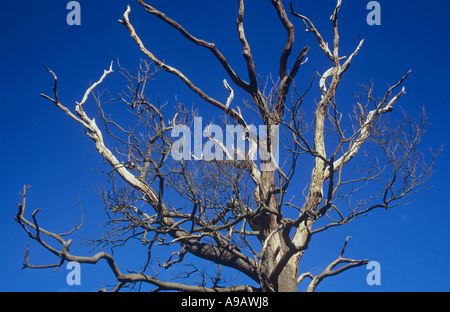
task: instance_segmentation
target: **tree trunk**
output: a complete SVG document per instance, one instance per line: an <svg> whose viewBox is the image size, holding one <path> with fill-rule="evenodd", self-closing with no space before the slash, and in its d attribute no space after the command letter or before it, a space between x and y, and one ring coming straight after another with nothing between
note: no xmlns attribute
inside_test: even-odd
<svg viewBox="0 0 450 312"><path fill-rule="evenodd" d="M294 255L287 263L278 275L271 278L272 274L280 261L288 250L281 230L273 234L279 228L281 219L276 197L271 191L275 185L275 171L264 171L261 173L260 194L260 199L264 205L268 208L269 212L264 212L260 238L262 245L268 240L263 260L263 281L261 281L262 286L265 291L288 292L297 292L297 287L298 265L300 258L300 254Z"/></svg>
<svg viewBox="0 0 450 312"><path fill-rule="evenodd" d="M298 261L296 260L297 256L295 256L290 259L288 263L282 271L278 278L277 283L277 291L280 292L297 292L297 285L298 265Z"/></svg>

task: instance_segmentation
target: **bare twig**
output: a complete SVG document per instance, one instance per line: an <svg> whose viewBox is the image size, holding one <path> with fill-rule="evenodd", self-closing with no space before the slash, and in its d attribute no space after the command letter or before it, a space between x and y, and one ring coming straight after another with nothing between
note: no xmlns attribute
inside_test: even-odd
<svg viewBox="0 0 450 312"><path fill-rule="evenodd" d="M345 242L340 253L339 257L327 266L323 272L315 276L310 283L307 289L307 292L311 292L315 291L318 285L324 278L336 275L341 273L349 269L367 264L369 260L355 260L342 257L349 239L352 237L347 237ZM345 263L347 264L336 269L335 268L339 265Z"/></svg>

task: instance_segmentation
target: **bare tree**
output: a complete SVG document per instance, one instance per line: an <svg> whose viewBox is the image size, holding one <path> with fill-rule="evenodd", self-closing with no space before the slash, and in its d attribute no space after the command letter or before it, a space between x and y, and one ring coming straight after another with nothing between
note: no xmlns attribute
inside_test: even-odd
<svg viewBox="0 0 450 312"><path fill-rule="evenodd" d="M103 236L86 241L94 248L103 250L88 258L70 253L71 239L64 238L80 228L78 224L68 233L57 234L43 228L37 221L37 210L33 212L31 222L25 215L27 186L23 192L16 220L31 237L59 259L55 265L37 266L29 264L27 249L24 266L34 268L60 267L66 260L92 264L105 258L117 280L114 291L140 283L154 284L154 290L207 291L297 291L298 283L310 279L308 291L314 291L321 280L369 262L343 257L349 237L337 258L320 273L299 272L299 264L314 235L336 226L344 225L377 208L387 209L406 203L407 198L417 192L430 176L435 153L427 161L419 148L420 141L428 125L425 112L413 119L403 112L404 119L393 121L388 117L405 91L403 85L410 71L387 89L379 100L374 97L374 85L362 86L352 108L346 103L338 103L336 95L341 79L362 47L364 40L358 41L349 56L341 56L338 18L342 0L338 0L331 17L333 41L330 47L311 20L295 11L291 3L290 16L280 0L270 0L288 36L279 61L277 81L264 81L259 78L244 26L244 0L238 0L237 31L246 64L246 79L237 73L215 44L195 37L178 23L142 0L137 0L143 9L179 32L189 41L210 51L219 62L232 84L223 81L227 98L225 103L208 95L179 70L165 63L148 49L132 25L129 5L120 21L149 62L142 61L136 75L118 65L120 73L126 78L127 88L117 96L112 96L105 102L95 90L113 71L113 63L85 93L81 101L76 103L74 112L61 102L58 94L56 73L47 68L54 78L53 96L41 94L83 127L109 168L106 174L113 180L112 187L101 191L108 218ZM203 132L208 141L200 147L215 146L215 157L207 158L200 152L189 150L191 142L174 140L173 131L192 127L199 112L178 103L175 111L164 105L151 103L145 90L157 71L162 71L176 76L204 101L223 114L223 124L242 128L247 148L227 149L209 125ZM301 24L317 43L330 65L329 69L310 80L309 87L300 92L295 85L294 79L307 59L309 48L304 46L289 69L288 64L295 38L294 25L290 18ZM139 240L149 253L141 272L123 273L117 260L103 249L120 247L133 239ZM177 278L187 277L194 273L203 274L202 282L196 284L161 280L152 266L156 261L161 269L180 267ZM135 124L123 125L106 114L104 108L112 101L126 105ZM248 285L232 284L222 286L222 267L232 268L254 281ZM186 262L187 254L217 264L217 274L209 282L199 265ZM313 116L309 119L302 106L306 97L318 84L319 90ZM89 96L94 98L99 111L101 126L84 110ZM234 88L239 88L247 94L246 111L233 104ZM265 133L254 133L245 115L258 116ZM266 152L258 161L252 147ZM183 157L174 157L174 152L188 151ZM298 185L299 176L307 180L306 185ZM57 241L58 248L48 242L49 237Z"/></svg>

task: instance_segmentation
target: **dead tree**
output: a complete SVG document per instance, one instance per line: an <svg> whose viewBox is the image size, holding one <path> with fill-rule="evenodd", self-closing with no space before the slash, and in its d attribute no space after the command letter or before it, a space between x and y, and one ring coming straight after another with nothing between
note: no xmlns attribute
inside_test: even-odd
<svg viewBox="0 0 450 312"><path fill-rule="evenodd" d="M349 103L338 103L336 96L341 80L362 47L364 40L357 42L353 51L347 56L341 55L338 18L342 0L338 0L331 17L333 40L330 46L310 19L296 12L291 3L289 15L281 0L271 0L274 10L285 29L287 38L279 60L278 79L268 88L259 78L244 26L244 0L238 0L237 31L246 65L245 79L233 68L215 44L196 37L174 20L142 0L137 0L141 7L179 32L189 41L210 51L220 64L231 84L224 80L226 103L211 97L189 79L188 75L162 61L148 49L133 26L130 5L120 21L149 62L143 60L136 75L118 66L127 81L127 89L109 100L119 102L128 108L135 125L123 126L104 112L106 105L94 91L113 71L113 63L87 91L73 112L61 102L58 94L56 74L48 68L54 79L53 96L41 94L82 126L109 167L108 176L118 182L101 193L108 214L107 230L101 238L94 238L87 242L96 248L119 247L131 239L138 239L149 252L143 270L135 273L123 273L120 269L121 263L103 250L90 257L75 256L70 251L72 240L64 238L79 229L78 225L68 233L57 234L43 228L37 221L37 210L32 213L32 222L25 215L26 186L16 219L30 237L59 258L57 264L44 266L57 268L67 261L94 263L105 258L117 280L116 290L139 283L149 283L157 290L204 291L297 291L298 283L310 279L308 291L314 291L321 280L369 262L342 257L349 238L337 258L322 273L299 272L299 264L315 234L350 222L374 209L395 207L417 192L430 176L435 153L427 161L419 148L420 140L428 124L424 113L416 120L405 114L403 119L391 121L389 117L405 91L404 83L410 71L385 91L379 100L374 97L374 85L363 86L352 108ZM255 113L266 133L244 132L245 140L249 146L265 150L265 158L254 160L254 151L226 148L209 127L204 130L210 134L206 143L215 145L215 158L195 157L196 150L185 157L174 157L172 130L191 128L198 113L179 103L175 112L169 114L167 106L153 104L146 95L146 87L155 73L153 66L158 70L174 75L213 109L224 116L223 122L249 130L250 126L244 111L234 104L234 88L240 88L248 97L246 114ZM295 86L294 80L305 62L310 48L306 46L298 53L290 69L288 65L295 44L294 23L302 25L318 45L330 67L310 82L308 89L301 93ZM158 260L158 266L165 269L183 265L187 254L216 264L219 268L214 282L191 285L187 283L162 280L149 269L149 264ZM253 284L220 286L221 266L231 268L253 280ZM314 113L309 123L307 114L302 109L306 95L312 92L318 86ZM98 106L101 125L85 111L88 97L93 97ZM178 250L168 254L165 261L156 251L178 245ZM297 180L306 172L308 183L299 186ZM60 247L52 247L47 238L55 239ZM108 147L106 140L115 141L116 149ZM26 253L25 267L37 267L30 264ZM367 185L371 186L371 192L364 192ZM370 157L365 157L365 150L370 151ZM312 164L308 170L304 164Z"/></svg>

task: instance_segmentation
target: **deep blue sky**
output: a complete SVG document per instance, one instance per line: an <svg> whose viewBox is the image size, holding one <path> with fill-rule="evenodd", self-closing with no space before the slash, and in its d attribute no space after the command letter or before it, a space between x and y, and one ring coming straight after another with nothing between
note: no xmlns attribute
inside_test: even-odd
<svg viewBox="0 0 450 312"><path fill-rule="evenodd" d="M45 64L55 71L59 78L59 94L63 103L73 110L75 101L80 101L90 82L96 81L111 61L119 59L128 68L135 68L142 56L126 30L117 20L121 18L128 2L115 0L81 0L81 26L67 26L67 1L57 0L39 1L2 1L0 65L1 110L0 197L0 291L92 291L113 280L104 263L95 266L82 265L82 286L67 286L66 281L67 270L63 266L56 274L51 270L20 270L28 237L13 220L23 185L32 185L28 199L28 212L42 207L38 217L43 227L59 232L67 231L79 218L78 194L84 209L84 231L76 235L88 237L99 232L98 224L105 220L102 203L95 193L98 186L107 183L104 176L90 170L99 168L100 160L90 139L85 136L82 128L47 101L37 95L42 92L51 95L52 78L44 69ZM450 28L448 24L449 1L381 1L382 26L369 26L366 22L366 0L344 0L340 14L341 48L348 55L357 45L358 35L366 40L362 49L355 59L341 86L348 89L349 100L357 83L366 83L373 79L377 91L382 94L388 84L393 84L410 69L414 71L405 83L407 92L399 103L412 114L424 105L432 124L424 139L424 149L448 144L450 135L448 85ZM325 280L317 290L324 291L450 291L448 267L450 263L449 240L448 176L450 167L447 146L435 167L435 172L428 185L434 187L420 193L411 205L388 211L378 211L350 225L316 236L301 271L309 271L312 267L323 268L338 255L346 236L352 236L346 252L347 257L366 258L381 262L382 286L366 285L367 270L363 267ZM149 49L162 59L179 68L208 93L222 100L227 99L221 81L226 75L208 51L192 45L161 21L145 13L140 6L132 2L131 20ZM232 64L245 78L245 68L235 28L238 1L151 1L155 6L182 24L196 36L215 43ZM277 66L285 38L285 33L269 1L247 0L244 23L258 71L262 75L277 74ZM175 95L184 103L197 105L204 115L217 114L173 78L161 73L150 87L153 96L173 104ZM330 16L335 4L334 0L294 1L295 10L310 17L328 42L331 37ZM330 64L319 52L312 34L305 34L301 20L289 17L296 26L295 54L306 44L312 47L304 72L324 71ZM30 254L32 264L52 264L57 260L33 243ZM117 254L121 270L140 268L139 255ZM287 8L290 2L282 1Z"/></svg>

